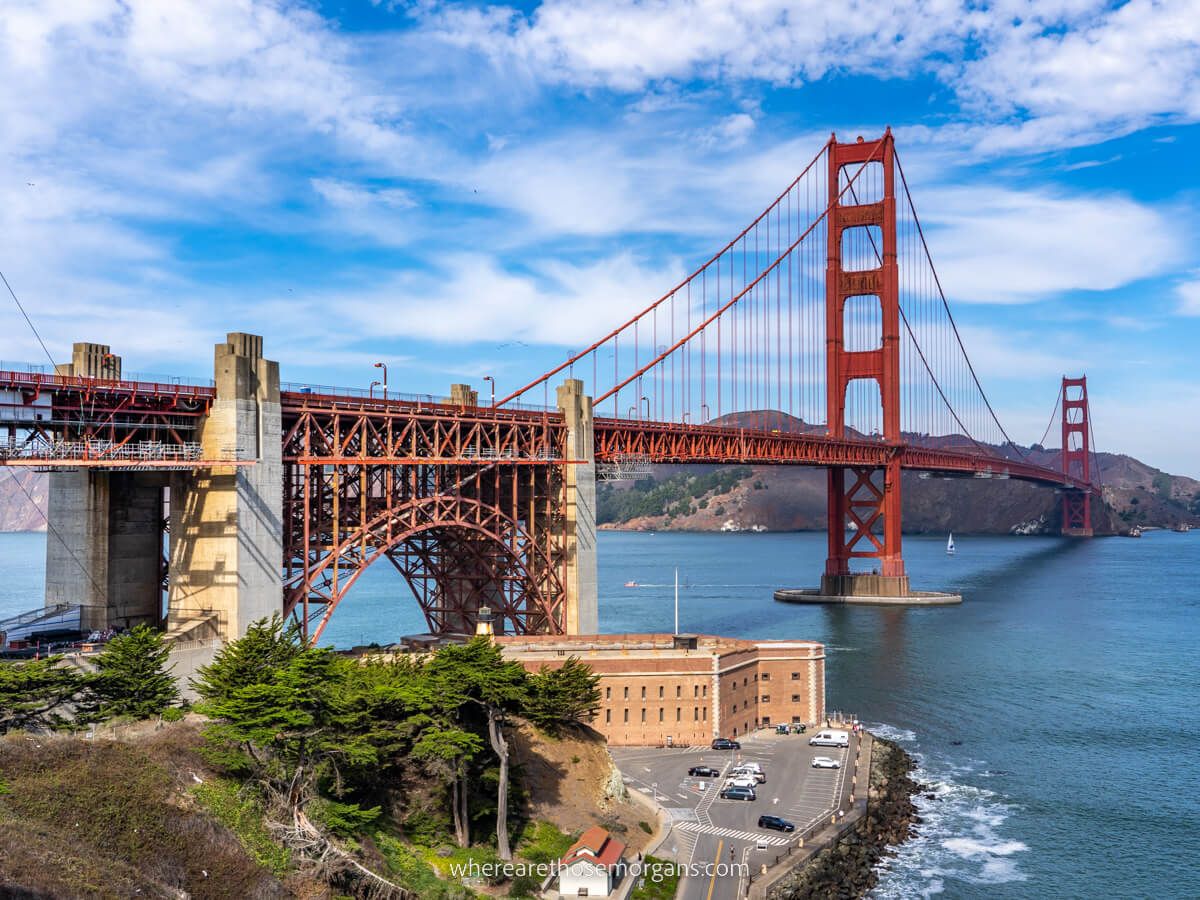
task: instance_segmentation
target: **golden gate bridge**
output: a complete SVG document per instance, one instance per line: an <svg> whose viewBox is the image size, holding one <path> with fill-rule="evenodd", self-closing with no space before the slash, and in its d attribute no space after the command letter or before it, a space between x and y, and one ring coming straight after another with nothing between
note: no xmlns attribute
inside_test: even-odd
<svg viewBox="0 0 1200 900"><path fill-rule="evenodd" d="M472 633L481 608L492 610L499 630L521 633L595 633L595 482L658 463L743 463L824 467L828 474L828 551L820 593L851 598L871 593L901 601L911 593L902 551L901 470L1034 482L1061 491L1064 535L1091 535L1091 497L1099 492L1085 378L1063 378L1056 406L1062 437L1061 466L1042 466L1008 436L981 384L950 310L890 130L878 139L840 143L834 135L765 211L687 278L626 322L511 394L483 405L469 385L455 385L447 398L280 384L277 365L263 358L261 337L233 333L216 350L213 383L122 379L119 359L103 344L77 344L72 362L44 372L30 366L0 372L0 465L33 467L51 472L46 605L80 604L84 627L109 627L163 616L175 637L237 636L253 618L276 611L294 616L314 641L365 568L385 558L407 581L434 634Z"/></svg>

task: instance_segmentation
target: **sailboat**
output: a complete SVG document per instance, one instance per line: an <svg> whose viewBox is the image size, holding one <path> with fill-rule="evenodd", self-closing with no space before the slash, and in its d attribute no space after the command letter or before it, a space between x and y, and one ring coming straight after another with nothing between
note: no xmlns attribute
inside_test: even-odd
<svg viewBox="0 0 1200 900"><path fill-rule="evenodd" d="M952 531L949 535L946 550L947 555L955 555L955 546Z"/></svg>

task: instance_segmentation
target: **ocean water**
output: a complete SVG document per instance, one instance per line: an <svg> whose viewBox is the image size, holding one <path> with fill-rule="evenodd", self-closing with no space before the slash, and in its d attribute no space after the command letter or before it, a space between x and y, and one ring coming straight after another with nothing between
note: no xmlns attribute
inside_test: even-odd
<svg viewBox="0 0 1200 900"><path fill-rule="evenodd" d="M796 607L772 602L775 587L813 585L823 565L824 537L818 534L645 534L605 532L600 537L600 620L604 631L671 630L673 568L681 570L680 628L749 637L816 639L826 643L828 705L855 713L914 754L928 792L917 800L923 820L917 836L883 864L876 897L1019 898L1200 897L1200 705L1195 701L1200 681L1200 533L1150 532L1140 540L958 537L955 557L944 554L944 539L906 537L905 555L915 587L961 590L967 600L961 607L896 610L848 607ZM425 626L398 573L379 565L365 573L331 620L324 642L340 645L391 640ZM44 535L0 535L0 615L36 605L41 593Z"/></svg>

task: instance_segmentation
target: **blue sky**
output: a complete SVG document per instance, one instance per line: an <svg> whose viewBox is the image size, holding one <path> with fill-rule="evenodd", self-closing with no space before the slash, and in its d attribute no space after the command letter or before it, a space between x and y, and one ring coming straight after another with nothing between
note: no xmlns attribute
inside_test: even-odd
<svg viewBox="0 0 1200 900"><path fill-rule="evenodd" d="M451 382L494 375L501 391L537 374L657 297L749 221L792 179L833 130L849 136L893 127L940 272L982 380L1014 438L1031 441L1042 435L1061 373L1087 372L1099 447L1132 454L1171 471L1200 476L1200 259L1195 218L1200 158L1200 2L911 2L879 3L572 0L501 7L453 3L307 3L254 0L0 0L0 264L58 356L76 339L109 342L131 370L208 375L213 343L230 329L261 332L288 380L365 386L385 358L394 388L444 393ZM36 344L10 304L0 336L0 359L40 361Z"/></svg>

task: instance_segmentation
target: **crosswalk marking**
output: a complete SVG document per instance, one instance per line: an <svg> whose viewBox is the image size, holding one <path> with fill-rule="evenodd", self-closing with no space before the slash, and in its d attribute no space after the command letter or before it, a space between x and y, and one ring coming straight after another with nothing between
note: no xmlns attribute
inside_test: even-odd
<svg viewBox="0 0 1200 900"><path fill-rule="evenodd" d="M696 810L689 807L676 808L668 807L663 810L670 820L677 823L687 821L696 821L697 817Z"/></svg>
<svg viewBox="0 0 1200 900"><path fill-rule="evenodd" d="M791 839L782 837L709 825L703 825L697 822L678 822L675 827L682 831L757 842L763 842L773 846L782 846L790 843Z"/></svg>

